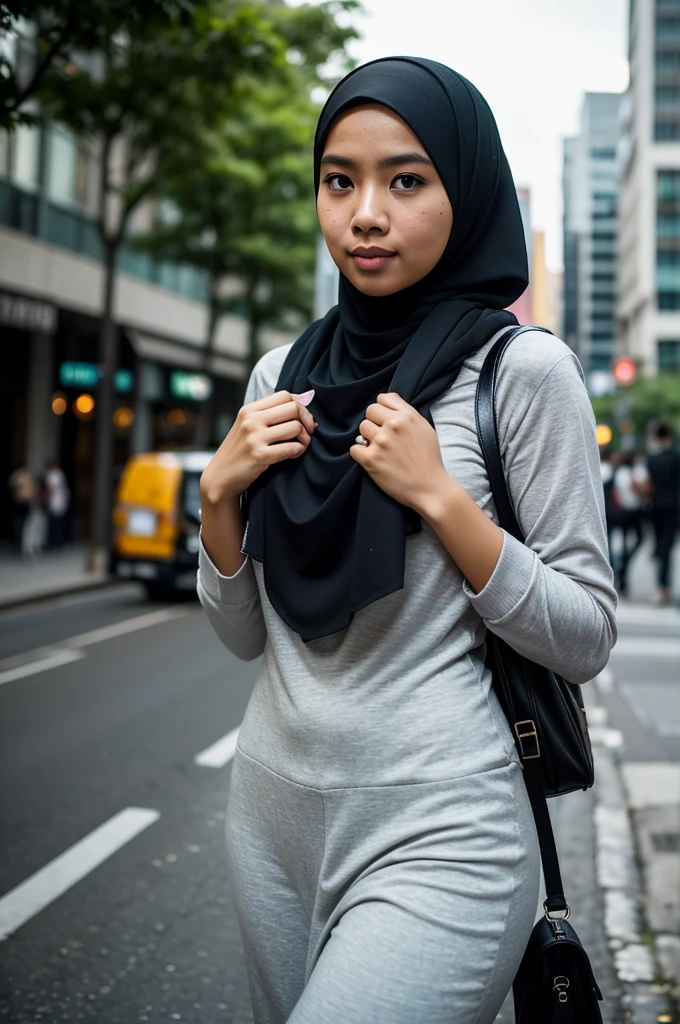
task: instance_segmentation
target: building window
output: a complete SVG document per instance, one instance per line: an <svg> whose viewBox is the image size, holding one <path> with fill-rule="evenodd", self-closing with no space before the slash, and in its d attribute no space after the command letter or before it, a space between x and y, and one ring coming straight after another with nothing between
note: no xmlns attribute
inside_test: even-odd
<svg viewBox="0 0 680 1024"><path fill-rule="evenodd" d="M674 170L662 170L657 172L657 200L680 200L680 171Z"/></svg>
<svg viewBox="0 0 680 1024"><path fill-rule="evenodd" d="M680 74L680 51L674 50L667 51L665 50L656 50L656 69L657 75L670 74Z"/></svg>
<svg viewBox="0 0 680 1024"><path fill-rule="evenodd" d="M680 39L680 18L674 17L663 16L656 19L656 33L657 39Z"/></svg>
<svg viewBox="0 0 680 1024"><path fill-rule="evenodd" d="M680 140L680 123L663 121L655 121L654 135L655 141L663 142Z"/></svg>
<svg viewBox="0 0 680 1024"><path fill-rule="evenodd" d="M15 131L12 141L11 175L14 181L21 186L33 189L37 188L39 181L39 130L34 127L22 126Z"/></svg>
<svg viewBox="0 0 680 1024"><path fill-rule="evenodd" d="M61 128L53 128L50 134L49 147L49 166L47 186L48 195L51 200L64 203L74 203L77 198L78 143L75 135Z"/></svg>
<svg viewBox="0 0 680 1024"><path fill-rule="evenodd" d="M613 160L616 156L616 149L613 147L591 147L590 153L591 158Z"/></svg>
<svg viewBox="0 0 680 1024"><path fill-rule="evenodd" d="M661 311L675 311L680 310L680 291L658 291L658 309Z"/></svg>
<svg viewBox="0 0 680 1024"><path fill-rule="evenodd" d="M612 272L607 272L597 271L592 274L592 278L593 282L604 283L609 282L614 283L615 279L615 274Z"/></svg>
<svg viewBox="0 0 680 1024"><path fill-rule="evenodd" d="M671 340L660 340L658 343L657 355L658 353L658 369L659 373L669 373L680 374L680 340L675 339Z"/></svg>

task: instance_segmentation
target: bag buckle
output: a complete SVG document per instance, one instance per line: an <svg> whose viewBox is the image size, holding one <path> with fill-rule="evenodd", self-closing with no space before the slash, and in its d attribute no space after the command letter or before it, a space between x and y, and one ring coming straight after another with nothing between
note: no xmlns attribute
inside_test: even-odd
<svg viewBox="0 0 680 1024"><path fill-rule="evenodd" d="M524 760L540 758L540 749L535 722L532 720L524 720L515 723L515 731L519 740L522 759ZM520 727L531 727L524 731L520 731ZM526 750L524 741L527 741Z"/></svg>
<svg viewBox="0 0 680 1024"><path fill-rule="evenodd" d="M562 909L549 910L547 907L547 898L543 904L545 916L551 924L556 924L568 920L571 914L571 909L569 905L565 903L565 907Z"/></svg>

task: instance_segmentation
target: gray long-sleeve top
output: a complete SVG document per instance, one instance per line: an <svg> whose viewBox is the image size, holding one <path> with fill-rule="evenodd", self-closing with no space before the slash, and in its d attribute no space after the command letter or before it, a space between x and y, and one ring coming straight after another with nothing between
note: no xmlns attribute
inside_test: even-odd
<svg viewBox="0 0 680 1024"><path fill-rule="evenodd" d="M197 593L219 638L238 657L248 660L264 655L239 738L241 750L294 781L323 788L433 781L488 770L516 759L513 741L484 664L486 629L490 629L524 655L579 683L589 680L605 666L616 637L615 594L607 552L602 490L594 419L577 359L561 340L540 332L527 332L512 342L501 367L497 397L499 437L508 486L527 544L506 534L497 566L483 591L475 594L433 531L424 522L421 533L406 538L405 587L359 611L347 629L306 644L282 621L267 599L261 565L248 559L234 577L222 577L201 545ZM455 383L431 407L445 468L493 519L496 515L475 430L474 400L478 374L492 340L466 361ZM267 353L254 369L246 395L246 403L274 392L287 347Z"/></svg>

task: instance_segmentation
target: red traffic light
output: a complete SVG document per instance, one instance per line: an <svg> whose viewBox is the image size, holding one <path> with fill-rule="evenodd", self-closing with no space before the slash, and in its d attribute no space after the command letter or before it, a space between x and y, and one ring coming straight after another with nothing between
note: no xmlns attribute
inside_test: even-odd
<svg viewBox="0 0 680 1024"><path fill-rule="evenodd" d="M627 386L634 382L636 375L636 366L632 359L625 357L615 361L613 368L613 373L615 380L618 385Z"/></svg>

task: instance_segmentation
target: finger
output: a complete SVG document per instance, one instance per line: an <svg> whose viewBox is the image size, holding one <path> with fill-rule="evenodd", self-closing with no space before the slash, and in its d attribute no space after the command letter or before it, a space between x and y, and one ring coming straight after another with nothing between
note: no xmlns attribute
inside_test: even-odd
<svg viewBox="0 0 680 1024"><path fill-rule="evenodd" d="M296 458L303 454L306 450L306 445L296 442L285 442L280 444L270 446L268 450L268 464L274 464L289 459Z"/></svg>
<svg viewBox="0 0 680 1024"><path fill-rule="evenodd" d="M299 419L298 415L298 411L301 407L294 400L289 401L261 411L261 421L268 427L285 422Z"/></svg>
<svg viewBox="0 0 680 1024"><path fill-rule="evenodd" d="M290 391L279 391L248 404L248 407L257 411L267 409L292 401L292 397Z"/></svg>
<svg viewBox="0 0 680 1024"><path fill-rule="evenodd" d="M281 423L295 419L302 423L306 430L311 434L316 428L315 420L310 412L306 408L295 401L291 401L262 411L263 416L266 427L276 424Z"/></svg>
<svg viewBox="0 0 680 1024"><path fill-rule="evenodd" d="M400 410L411 407L398 393L389 392L391 393L378 394L376 401L380 406L396 410Z"/></svg>
<svg viewBox="0 0 680 1024"><path fill-rule="evenodd" d="M356 443L351 445L348 452L355 462L365 467L368 454L368 447Z"/></svg>
<svg viewBox="0 0 680 1024"><path fill-rule="evenodd" d="M365 418L360 425L359 432L367 441L372 442L379 433L381 428L375 423Z"/></svg>
<svg viewBox="0 0 680 1024"><path fill-rule="evenodd" d="M303 405L297 402L296 402L298 418L310 434L316 429L316 422L311 412Z"/></svg>
<svg viewBox="0 0 680 1024"><path fill-rule="evenodd" d="M265 434L266 443L270 444L278 442L298 439L305 445L309 443L310 437L308 432L300 421L296 419L287 422L268 427Z"/></svg>
<svg viewBox="0 0 680 1024"><path fill-rule="evenodd" d="M389 414L385 406L374 403L368 406L365 413L366 419L368 419L380 426L384 424Z"/></svg>

